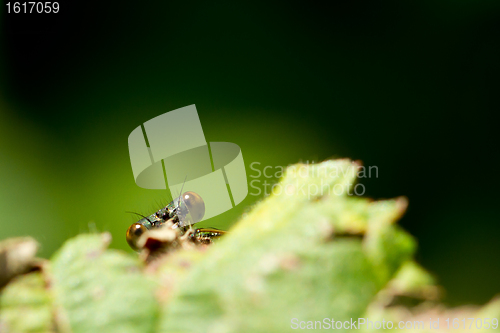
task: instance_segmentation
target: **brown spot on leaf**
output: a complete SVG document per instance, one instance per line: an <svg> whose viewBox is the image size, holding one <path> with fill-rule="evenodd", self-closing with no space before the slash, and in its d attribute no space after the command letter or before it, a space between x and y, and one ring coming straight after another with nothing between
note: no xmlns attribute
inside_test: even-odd
<svg viewBox="0 0 500 333"><path fill-rule="evenodd" d="M10 239L0 242L0 288L7 284L13 277L27 272L33 269L33 265L35 261L34 257L38 248L38 243L32 238L27 237L25 238L16 238Z"/></svg>

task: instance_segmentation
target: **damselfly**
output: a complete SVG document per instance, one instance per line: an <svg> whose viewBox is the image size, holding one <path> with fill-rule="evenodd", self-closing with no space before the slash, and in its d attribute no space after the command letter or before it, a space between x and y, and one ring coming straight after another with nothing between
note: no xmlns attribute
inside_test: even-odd
<svg viewBox="0 0 500 333"><path fill-rule="evenodd" d="M201 196L194 192L189 191L183 193L181 196L173 200L167 205L156 212L148 216L139 215L143 217L140 220L130 226L126 233L126 239L128 243L134 250L138 250L138 240L144 233L150 230L167 226L173 229L177 229L182 234L186 233L189 229L190 234L188 239L196 243L203 244L211 244L213 240L222 236L225 232L221 230L211 228L209 229L200 229L192 230L190 226L202 220L205 213L205 204Z"/></svg>

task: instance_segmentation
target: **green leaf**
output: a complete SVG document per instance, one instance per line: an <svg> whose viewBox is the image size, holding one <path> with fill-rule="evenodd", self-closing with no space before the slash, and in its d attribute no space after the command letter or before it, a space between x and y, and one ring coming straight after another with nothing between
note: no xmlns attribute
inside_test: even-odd
<svg viewBox="0 0 500 333"><path fill-rule="evenodd" d="M46 285L43 277L40 272L34 272L18 277L3 290L0 302L1 311L0 316L0 332L24 332L37 333L52 332L54 328L54 324L52 308L52 298L50 294L46 289Z"/></svg>
<svg viewBox="0 0 500 333"><path fill-rule="evenodd" d="M160 328L160 332L254 332L259 331L274 332L289 331L292 318L305 321L313 321L334 316L339 319L347 320L361 315L381 288L390 280L395 272L411 255L414 249L414 243L411 237L392 223L404 212L405 205L399 200L377 203L347 195L353 184L359 166L348 160L337 160L315 165L296 165L288 169L281 183L281 192L274 194L259 204L231 230L230 234L210 249L204 259L194 266L169 302L163 306Z"/></svg>
<svg viewBox="0 0 500 333"><path fill-rule="evenodd" d="M208 248L191 244L188 237L175 238L176 247L151 248L146 265L139 256L108 249L110 234L80 235L66 242L49 263L33 266L32 245L28 240L28 251L18 251L18 241L2 243L1 250L5 258L21 258L2 262L20 263L19 269L5 269L5 281L32 268L40 270L15 277L4 289L0 298L0 332L50 332L56 330L61 333L106 332L290 332L292 320L317 322L327 318L342 321L363 317L373 320L416 320L421 317L454 316L465 313L476 318L480 316L499 317L500 303L497 299L482 309L450 310L435 302L440 291L433 278L412 259L417 242L396 223L406 209L407 201L404 197L389 200L375 201L351 195L360 164L347 160L334 160L315 165L295 165L290 167L272 194L254 207L219 241ZM398 298L416 300L421 306L397 304Z"/></svg>
<svg viewBox="0 0 500 333"><path fill-rule="evenodd" d="M142 274L142 265L138 259L114 250L105 250L110 240L110 234L100 235L81 235L67 242L53 258L52 273L54 298L59 315L59 325L66 330L74 333L85 332L133 333L138 332L144 333L154 332L158 314L158 307L154 294L156 284Z"/></svg>

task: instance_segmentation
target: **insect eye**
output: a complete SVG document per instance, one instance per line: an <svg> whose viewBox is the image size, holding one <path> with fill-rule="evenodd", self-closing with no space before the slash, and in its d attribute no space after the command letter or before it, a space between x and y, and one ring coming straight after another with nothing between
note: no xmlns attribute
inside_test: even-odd
<svg viewBox="0 0 500 333"><path fill-rule="evenodd" d="M189 191L182 194L182 200L185 204L193 220L193 223L197 223L203 218L205 211L205 205L203 200L200 195L194 192Z"/></svg>
<svg viewBox="0 0 500 333"><path fill-rule="evenodd" d="M128 243L132 249L136 250L138 249L137 244L137 242L140 237L147 229L145 226L139 223L133 223L128 229L126 233L126 239Z"/></svg>

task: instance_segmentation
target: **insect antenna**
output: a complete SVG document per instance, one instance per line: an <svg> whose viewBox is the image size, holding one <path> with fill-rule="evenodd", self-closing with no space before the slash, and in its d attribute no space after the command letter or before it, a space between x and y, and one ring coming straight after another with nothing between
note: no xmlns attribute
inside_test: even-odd
<svg viewBox="0 0 500 333"><path fill-rule="evenodd" d="M177 192L176 190L174 194L173 192L174 196L175 197L171 200L176 200L174 199L180 197L176 194Z"/></svg>
<svg viewBox="0 0 500 333"><path fill-rule="evenodd" d="M134 212L126 211L126 213L134 214L142 217L147 219L147 217L141 214Z"/></svg>
<svg viewBox="0 0 500 333"><path fill-rule="evenodd" d="M181 198L182 194L183 188L185 184L187 178L187 174L183 182L183 184L181 188L181 190L179 196L179 204L178 209L182 208L181 207L182 197Z"/></svg>

